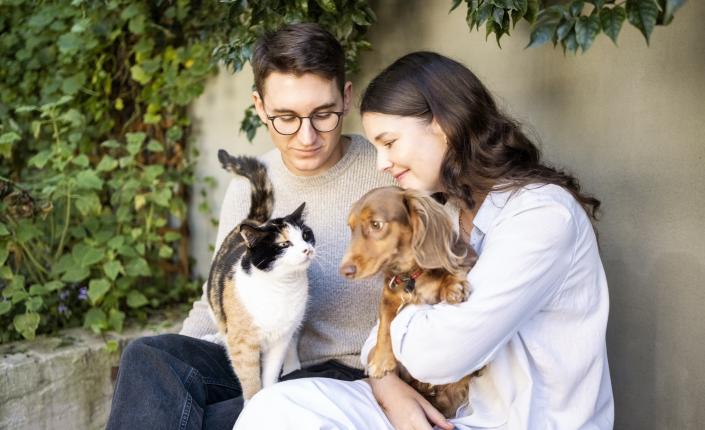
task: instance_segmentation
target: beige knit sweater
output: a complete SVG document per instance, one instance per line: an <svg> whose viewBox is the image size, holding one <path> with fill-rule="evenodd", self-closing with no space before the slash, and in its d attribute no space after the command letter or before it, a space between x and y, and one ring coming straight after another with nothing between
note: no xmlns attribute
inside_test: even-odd
<svg viewBox="0 0 705 430"><path fill-rule="evenodd" d="M350 206L367 191L375 187L391 185L391 178L375 170L375 148L361 136L351 135L351 143L342 159L329 170L318 176L308 177L295 176L284 165L278 150L274 149L259 157L267 166L273 187L275 200L273 216L278 217L287 214L306 201L305 221L313 230L316 240L316 258L309 269L310 290L307 311L299 345L299 355L303 367L331 359L335 359L349 366L360 368L359 352L376 320L381 288L380 278L362 281L349 281L339 275L338 267L349 239L347 217ZM229 185L222 206L216 244L217 249L231 229L246 217L250 204L250 184L245 178L234 178ZM218 331L209 313L204 284L204 294L194 305L184 322L181 334L199 338Z"/></svg>

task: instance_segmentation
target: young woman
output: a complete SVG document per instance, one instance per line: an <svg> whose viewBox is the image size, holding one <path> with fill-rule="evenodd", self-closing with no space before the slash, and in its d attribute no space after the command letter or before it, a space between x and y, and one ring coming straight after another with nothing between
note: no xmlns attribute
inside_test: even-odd
<svg viewBox="0 0 705 430"><path fill-rule="evenodd" d="M480 375L471 380L469 404L459 409L455 418L447 421L420 396L394 374L377 380L347 382L318 379L286 382L259 393L245 409L235 428L248 428L255 423L273 428L371 428L428 429L435 425L442 428L483 429L611 429L613 425L613 400L605 343L609 294L592 223L600 202L582 192L575 178L542 162L537 148L523 133L517 123L499 111L490 93L472 72L459 63L435 53L417 52L398 59L371 82L361 101L362 122L368 139L376 146L378 168L392 175L400 187L444 194L452 211L458 215L459 231L480 256L468 278L473 292L468 300L458 305L407 306L395 317L391 329L395 357L419 380L436 384L449 383L484 367ZM364 364L377 336L374 329L361 353Z"/></svg>

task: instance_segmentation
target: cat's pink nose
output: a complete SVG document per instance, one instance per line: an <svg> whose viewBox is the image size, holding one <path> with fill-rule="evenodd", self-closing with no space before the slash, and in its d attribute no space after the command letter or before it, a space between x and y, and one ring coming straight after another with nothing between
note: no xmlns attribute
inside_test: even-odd
<svg viewBox="0 0 705 430"><path fill-rule="evenodd" d="M308 256L311 256L313 253L313 249L311 248L308 248L304 249L303 253Z"/></svg>

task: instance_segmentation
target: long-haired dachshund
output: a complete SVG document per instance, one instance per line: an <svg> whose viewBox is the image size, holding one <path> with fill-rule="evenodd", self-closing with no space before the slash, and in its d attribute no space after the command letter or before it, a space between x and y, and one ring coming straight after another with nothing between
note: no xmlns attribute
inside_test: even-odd
<svg viewBox="0 0 705 430"><path fill-rule="evenodd" d="M380 272L384 273L384 288L379 310L379 326L376 344L368 356L368 373L371 378L380 378L389 373L399 370L400 377L412 386L447 417L453 417L458 407L467 400L471 374L454 383L443 385L433 385L417 381L397 362L393 354L390 335L390 324L395 315L407 304L460 303L466 299L470 291L466 276L477 258L473 250L460 241L444 208L432 198L415 191L406 191L396 187L384 187L372 190L357 201L351 209L348 220L352 238L340 267L341 273L348 278L358 279L372 276Z"/></svg>

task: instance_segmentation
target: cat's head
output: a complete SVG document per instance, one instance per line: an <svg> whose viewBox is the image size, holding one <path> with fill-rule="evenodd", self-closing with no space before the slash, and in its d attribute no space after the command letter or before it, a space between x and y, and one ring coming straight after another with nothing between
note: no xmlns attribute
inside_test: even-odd
<svg viewBox="0 0 705 430"><path fill-rule="evenodd" d="M281 271L288 272L306 269L314 257L315 253L314 247L315 239L312 231L303 221L304 202L299 207L290 214L280 218L275 218L261 225L257 225L246 221L239 225L239 232L245 243L251 264L262 271Z"/></svg>

